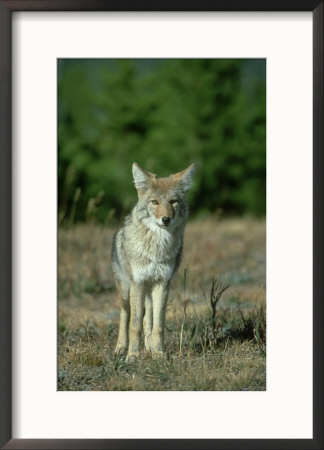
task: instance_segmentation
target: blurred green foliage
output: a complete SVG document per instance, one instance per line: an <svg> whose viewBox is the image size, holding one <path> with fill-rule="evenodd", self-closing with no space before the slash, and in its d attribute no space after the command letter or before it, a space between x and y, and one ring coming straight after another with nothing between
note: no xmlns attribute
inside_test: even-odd
<svg viewBox="0 0 324 450"><path fill-rule="evenodd" d="M132 183L131 165L134 160L144 168L161 176L165 176L183 169L193 162L197 165L194 186L190 194L190 205L192 213L212 213L265 215L266 169L266 105L265 60L212 59L132 60L72 60L60 59L58 65L58 205L60 223L71 223L92 218L107 222L120 217L130 210L136 201L136 192Z"/></svg>

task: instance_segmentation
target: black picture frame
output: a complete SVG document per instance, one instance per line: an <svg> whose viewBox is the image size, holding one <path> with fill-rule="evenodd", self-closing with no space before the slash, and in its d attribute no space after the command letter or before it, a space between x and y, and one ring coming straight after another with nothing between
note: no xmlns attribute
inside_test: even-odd
<svg viewBox="0 0 324 450"><path fill-rule="evenodd" d="M188 0L154 0L45 0L0 0L0 290L0 442L1 448L10 449L170 449L295 449L324 449L323 431L323 283L323 130L323 0ZM11 376L11 306L12 222L11 185L12 181L11 168L11 27L12 14L16 11L312 11L313 15L313 212L313 336L313 439L193 439L122 440L110 439L12 439L11 425L12 421L11 393L12 389Z"/></svg>

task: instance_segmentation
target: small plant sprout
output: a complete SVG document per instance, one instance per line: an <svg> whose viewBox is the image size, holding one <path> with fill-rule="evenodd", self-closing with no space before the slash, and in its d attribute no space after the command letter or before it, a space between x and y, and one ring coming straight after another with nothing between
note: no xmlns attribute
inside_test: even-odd
<svg viewBox="0 0 324 450"><path fill-rule="evenodd" d="M220 280L213 278L212 283L210 295L210 303L212 310L212 331L214 340L216 340L217 329L216 328L216 313L217 305L223 293L228 289L230 285L224 283Z"/></svg>

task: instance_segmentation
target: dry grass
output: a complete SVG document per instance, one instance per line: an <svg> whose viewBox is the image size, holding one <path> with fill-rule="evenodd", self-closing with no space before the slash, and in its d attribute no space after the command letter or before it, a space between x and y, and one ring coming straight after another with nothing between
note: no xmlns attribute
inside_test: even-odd
<svg viewBox="0 0 324 450"><path fill-rule="evenodd" d="M137 364L126 364L122 358L115 358L113 352L117 337L119 309L115 296L110 261L110 249L114 230L92 224L80 225L72 228L59 230L59 246L58 371L58 390L264 390L266 386L265 365L266 361L265 342L265 220L235 219L219 220L211 218L207 220L191 221L186 228L183 260L179 271L172 281L166 320L166 341L167 359L163 361L152 361L145 353ZM215 279L230 285L214 303L221 286L215 284Z"/></svg>

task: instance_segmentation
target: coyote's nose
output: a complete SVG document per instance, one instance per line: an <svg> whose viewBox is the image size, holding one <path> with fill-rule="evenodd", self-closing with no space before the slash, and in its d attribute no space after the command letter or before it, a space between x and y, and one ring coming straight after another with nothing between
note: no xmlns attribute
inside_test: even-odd
<svg viewBox="0 0 324 450"><path fill-rule="evenodd" d="M162 216L162 221L164 225L168 225L170 223L171 219L172 218L164 216L163 218Z"/></svg>

